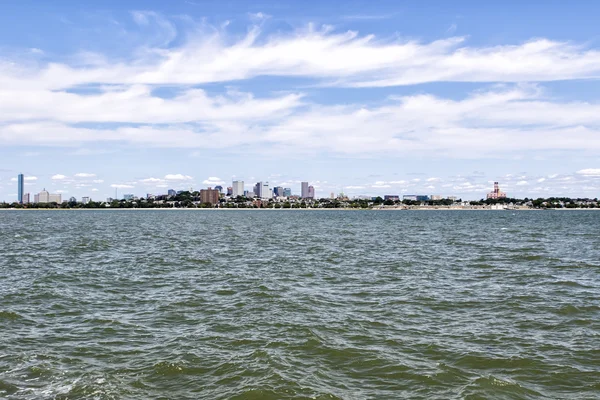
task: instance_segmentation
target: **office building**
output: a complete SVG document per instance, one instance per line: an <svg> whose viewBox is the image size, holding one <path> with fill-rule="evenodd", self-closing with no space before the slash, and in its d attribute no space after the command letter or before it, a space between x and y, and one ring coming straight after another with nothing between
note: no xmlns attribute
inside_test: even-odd
<svg viewBox="0 0 600 400"><path fill-rule="evenodd" d="M23 204L24 186L24 176L23 174L19 174L18 177L18 200L17 198L18 203Z"/></svg>
<svg viewBox="0 0 600 400"><path fill-rule="evenodd" d="M170 196L176 196L177 192L175 190L171 189L169 189L167 195Z"/></svg>
<svg viewBox="0 0 600 400"><path fill-rule="evenodd" d="M82 197L82 204L87 204L91 201L90 197L85 196L87 197Z"/></svg>
<svg viewBox="0 0 600 400"><path fill-rule="evenodd" d="M284 196L283 191L284 193L284 188L280 186L278 186L273 189L273 191L275 196L278 197L282 197Z"/></svg>
<svg viewBox="0 0 600 400"><path fill-rule="evenodd" d="M34 203L61 203L62 199L61 194L51 194L47 191L44 189L39 193L34 195Z"/></svg>
<svg viewBox="0 0 600 400"><path fill-rule="evenodd" d="M384 195L384 200L399 201L400 199L399 195Z"/></svg>
<svg viewBox="0 0 600 400"><path fill-rule="evenodd" d="M30 201L30 194L28 193L24 193L22 197L22 204L28 204Z"/></svg>
<svg viewBox="0 0 600 400"><path fill-rule="evenodd" d="M214 205L219 203L220 195L220 191L216 189L213 189L209 187L208 189L204 189L200 190L200 199L201 203L209 203L212 205Z"/></svg>
<svg viewBox="0 0 600 400"><path fill-rule="evenodd" d="M237 180L232 182L232 195L233 197L244 196L244 181L241 181Z"/></svg>
<svg viewBox="0 0 600 400"><path fill-rule="evenodd" d="M232 196L233 192L233 188L231 187L227 187L226 195L228 196Z"/></svg>
<svg viewBox="0 0 600 400"><path fill-rule="evenodd" d="M219 191L220 194L223 190L223 187L219 185L216 185L214 189Z"/></svg>
<svg viewBox="0 0 600 400"><path fill-rule="evenodd" d="M315 190L313 186L312 185L308 187L308 194L307 198L314 199L315 197Z"/></svg>
<svg viewBox="0 0 600 400"><path fill-rule="evenodd" d="M301 182L301 198L308 198L309 196L308 189L309 191L309 186L308 182Z"/></svg>
<svg viewBox="0 0 600 400"><path fill-rule="evenodd" d="M494 182L494 187L493 191L487 194L487 199L496 199L507 198L506 193L500 191L498 182Z"/></svg>
<svg viewBox="0 0 600 400"><path fill-rule="evenodd" d="M123 198L125 201L130 201L134 200L134 197L136 197L132 194L125 194L124 193Z"/></svg>
<svg viewBox="0 0 600 400"><path fill-rule="evenodd" d="M268 199L272 198L272 191L269 187L269 183L267 182L257 182L254 188L254 192L255 196L261 199Z"/></svg>
<svg viewBox="0 0 600 400"><path fill-rule="evenodd" d="M291 188L284 188L283 191L283 197L288 197L292 196L292 193Z"/></svg>
<svg viewBox="0 0 600 400"><path fill-rule="evenodd" d="M442 200L442 196L440 195L431 195L429 200L436 201Z"/></svg>

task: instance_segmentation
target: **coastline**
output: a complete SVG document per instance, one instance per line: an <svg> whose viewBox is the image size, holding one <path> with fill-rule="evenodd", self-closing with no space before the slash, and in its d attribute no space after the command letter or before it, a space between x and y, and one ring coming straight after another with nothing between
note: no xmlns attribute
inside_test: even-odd
<svg viewBox="0 0 600 400"><path fill-rule="evenodd" d="M206 211L210 212L221 211L288 211L294 212L299 211L500 211L563 211L600 211L600 208L547 208L549 209L533 208L503 209L477 208L428 208L424 207L416 208L393 208L388 208L285 208L222 208L75 208L71 209L67 208L2 208L0 211L61 211L65 212L72 211L130 211L134 212L145 211Z"/></svg>

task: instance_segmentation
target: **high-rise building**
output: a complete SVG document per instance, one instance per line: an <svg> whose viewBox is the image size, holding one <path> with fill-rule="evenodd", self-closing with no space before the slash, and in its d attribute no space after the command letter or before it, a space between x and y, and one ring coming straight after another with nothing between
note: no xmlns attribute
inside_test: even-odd
<svg viewBox="0 0 600 400"><path fill-rule="evenodd" d="M309 197L309 193L308 192L309 186L308 182L301 182L301 198L307 198Z"/></svg>
<svg viewBox="0 0 600 400"><path fill-rule="evenodd" d="M278 186L273 189L274 193L275 196L279 197L283 197L285 195L283 194L284 188L280 186Z"/></svg>
<svg viewBox="0 0 600 400"><path fill-rule="evenodd" d="M82 204L87 204L91 201L90 197L84 196L86 197L82 197Z"/></svg>
<svg viewBox="0 0 600 400"><path fill-rule="evenodd" d="M289 197L293 195L292 194L291 188L284 188L283 192L283 196L285 197Z"/></svg>
<svg viewBox="0 0 600 400"><path fill-rule="evenodd" d="M24 193L22 199L22 204L28 204L30 201L30 194L28 193Z"/></svg>
<svg viewBox="0 0 600 400"><path fill-rule="evenodd" d="M228 196L232 196L233 192L233 188L231 187L227 187L226 195Z"/></svg>
<svg viewBox="0 0 600 400"><path fill-rule="evenodd" d="M125 201L130 201L134 200L134 194L125 194L124 193L123 198Z"/></svg>
<svg viewBox="0 0 600 400"><path fill-rule="evenodd" d="M244 181L237 180L232 182L232 195L233 197L244 196Z"/></svg>
<svg viewBox="0 0 600 400"><path fill-rule="evenodd" d="M223 191L223 187L219 185L216 185L214 189L219 191L221 193Z"/></svg>
<svg viewBox="0 0 600 400"><path fill-rule="evenodd" d="M272 191L269 187L269 183L267 182L257 182L254 188L254 192L256 196L257 197L261 199L267 199L272 198Z"/></svg>
<svg viewBox="0 0 600 400"><path fill-rule="evenodd" d="M220 195L220 191L216 189L213 189L209 187L208 189L201 189L200 192L200 199L201 203L209 203L213 205L218 204L219 202Z"/></svg>
<svg viewBox="0 0 600 400"><path fill-rule="evenodd" d="M23 204L24 186L24 176L23 174L19 174L18 177L18 200L17 198L18 203Z"/></svg>
<svg viewBox="0 0 600 400"><path fill-rule="evenodd" d="M49 192L45 190L45 187L43 190L33 197L35 197L35 203L48 203L49 201Z"/></svg>
<svg viewBox="0 0 600 400"><path fill-rule="evenodd" d="M171 189L169 189L168 192L168 196L176 196L177 192L175 190Z"/></svg>
<svg viewBox="0 0 600 400"><path fill-rule="evenodd" d="M313 199L315 198L315 190L313 186L312 185L308 187L308 198Z"/></svg>
<svg viewBox="0 0 600 400"><path fill-rule="evenodd" d="M72 197L69 198L69 202L71 203L75 203L77 202L76 198L72 196Z"/></svg>
<svg viewBox="0 0 600 400"><path fill-rule="evenodd" d="M39 193L34 195L34 203L60 203L62 202L62 198L61 194L51 194L47 191L44 189Z"/></svg>

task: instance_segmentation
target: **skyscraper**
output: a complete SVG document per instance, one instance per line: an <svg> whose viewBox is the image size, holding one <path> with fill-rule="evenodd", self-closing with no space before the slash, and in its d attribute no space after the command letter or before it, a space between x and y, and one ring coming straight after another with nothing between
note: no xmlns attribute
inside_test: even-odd
<svg viewBox="0 0 600 400"><path fill-rule="evenodd" d="M18 200L17 198L18 203L23 204L24 186L24 176L23 174L19 174L18 177Z"/></svg>
<svg viewBox="0 0 600 400"><path fill-rule="evenodd" d="M309 196L309 183L307 182L301 182L301 198L308 198Z"/></svg>
<svg viewBox="0 0 600 400"><path fill-rule="evenodd" d="M256 196L257 197L261 199L267 199L272 198L272 191L269 187L269 183L267 182L257 182L254 188L254 192Z"/></svg>
<svg viewBox="0 0 600 400"><path fill-rule="evenodd" d="M312 185L308 187L308 198L314 199L315 197L315 190L313 186Z"/></svg>
<svg viewBox="0 0 600 400"><path fill-rule="evenodd" d="M288 197L292 196L291 188L284 188L283 193L283 195L284 197Z"/></svg>
<svg viewBox="0 0 600 400"><path fill-rule="evenodd" d="M244 181L241 181L237 180L232 182L232 195L233 197L242 196L244 195Z"/></svg>

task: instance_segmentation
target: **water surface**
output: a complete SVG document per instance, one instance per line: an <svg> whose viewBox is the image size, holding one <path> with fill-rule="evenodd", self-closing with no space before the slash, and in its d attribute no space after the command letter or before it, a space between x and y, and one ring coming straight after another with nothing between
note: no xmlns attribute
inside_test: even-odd
<svg viewBox="0 0 600 400"><path fill-rule="evenodd" d="M8 211L0 212L0 397L11 399L368 399L467 399L600 398L600 212L581 211L566 212L444 211L163 211Z"/></svg>

